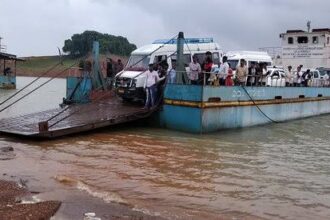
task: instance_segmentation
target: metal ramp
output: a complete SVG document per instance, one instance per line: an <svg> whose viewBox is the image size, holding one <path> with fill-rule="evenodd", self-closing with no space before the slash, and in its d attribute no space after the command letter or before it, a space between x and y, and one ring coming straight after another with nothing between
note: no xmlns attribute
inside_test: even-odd
<svg viewBox="0 0 330 220"><path fill-rule="evenodd" d="M155 110L147 110L140 108L142 106L124 103L119 99L115 97L111 97L97 102L93 102L85 104L73 105L69 109L62 113L63 108L59 108L45 111L12 118L4 119L0 120L0 133L29 137L42 138L53 138L93 130L95 129L128 122L148 117ZM46 131L39 131L39 123L47 120L50 125L55 124Z"/></svg>

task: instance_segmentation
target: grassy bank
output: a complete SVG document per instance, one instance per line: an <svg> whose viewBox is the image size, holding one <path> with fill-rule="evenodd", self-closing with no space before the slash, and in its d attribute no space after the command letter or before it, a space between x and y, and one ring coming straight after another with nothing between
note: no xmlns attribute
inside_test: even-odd
<svg viewBox="0 0 330 220"><path fill-rule="evenodd" d="M39 57L25 57L26 62L17 62L17 75L20 76L38 76L43 73L47 71L59 62L60 62L60 57L58 56L41 56ZM74 59L68 56L64 56L63 59L63 65L59 66L58 68L54 70L49 72L46 76L53 76L64 69L68 68L74 65L74 67L78 67L78 64L81 58L78 58ZM103 72L107 71L105 69L106 56L104 55L100 55L100 61L101 71ZM109 56L114 60L121 59L125 63L127 62L128 58L129 57L125 57L114 55ZM65 71L65 72L62 76L64 77L68 75L70 71Z"/></svg>

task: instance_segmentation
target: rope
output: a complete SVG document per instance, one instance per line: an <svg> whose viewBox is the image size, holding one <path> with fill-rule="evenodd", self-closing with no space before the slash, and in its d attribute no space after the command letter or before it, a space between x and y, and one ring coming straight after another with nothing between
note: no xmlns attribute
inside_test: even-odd
<svg viewBox="0 0 330 220"><path fill-rule="evenodd" d="M5 107L0 110L0 113L17 103L19 101L31 94L35 91L42 87L48 83L53 80L57 77L64 73L64 72L68 70L77 64L77 62L73 64L67 68L61 71L53 77L48 80L29 92L12 103Z"/></svg>
<svg viewBox="0 0 330 220"><path fill-rule="evenodd" d="M64 109L53 116L47 120L45 121L48 122L55 118L69 109L70 106L69 106L65 108Z"/></svg>
<svg viewBox="0 0 330 220"><path fill-rule="evenodd" d="M173 39L177 38L178 35L173 36L170 40L166 42L156 49L150 53L146 55L141 59L129 67L125 68L123 71L123 72L128 69L126 68L131 68L131 67L136 65L145 59L146 57L151 55L159 50L167 44L169 44ZM70 117L80 111L79 110L79 109L75 111L61 119L50 125L49 128L50 128L56 125L62 121ZM53 116L49 119L46 121L48 122L53 119L60 115L69 109L72 106L68 106L68 107L61 111L55 115ZM145 73L147 70L142 72L133 78L134 79ZM102 97L98 97L97 100L99 100L105 96L100 96ZM175 52L171 54L170 57L177 53ZM119 77L119 76L123 74L119 74L115 79ZM159 62L155 64L158 64L162 62L163 61L159 61ZM96 101L94 100L93 100L94 102ZM77 86L76 89L78 86L77 84Z"/></svg>
<svg viewBox="0 0 330 220"><path fill-rule="evenodd" d="M163 90L165 89L162 89L162 91L161 95L158 100L154 108L147 112L147 114L142 116L137 116L142 113L140 113L133 115L139 118L143 118L147 117L157 110L158 110L160 104L162 100L164 91ZM81 110L78 108L77 110L62 118L50 125L48 128L51 128L68 118L77 113ZM55 118L66 111L74 105L70 106L69 106L55 115L53 116L49 119L46 121L48 122L51 120ZM105 94L101 96L94 100L92 101L95 103L97 103L106 96L109 94ZM155 84L160 84L161 81L160 81ZM166 77L165 80L165 86L166 84ZM89 111L85 111L83 112L87 112Z"/></svg>
<svg viewBox="0 0 330 220"><path fill-rule="evenodd" d="M80 109L79 109L75 111L61 119L57 121L48 127L50 128L54 126L64 120L70 117L76 113L80 111ZM66 111L76 105L70 105L68 106L64 109L58 113L47 120L46 121L48 122L60 115ZM103 95L94 100L93 101L93 102L98 101L99 101L103 98L108 95L107 93ZM103 87L101 86L97 88L94 90L96 91Z"/></svg>
<svg viewBox="0 0 330 220"><path fill-rule="evenodd" d="M246 93L249 97L250 99L257 108L262 114L263 115L270 121L274 123L281 123L278 121L276 121L272 119L263 111L261 109L255 102L255 101L250 95L246 89L245 86L241 86Z"/></svg>
<svg viewBox="0 0 330 220"><path fill-rule="evenodd" d="M192 52L188 44L186 39L185 38L185 43L190 53L191 56L192 54Z"/></svg>
<svg viewBox="0 0 330 220"><path fill-rule="evenodd" d="M162 48L166 45L170 43L172 40L176 39L178 35L175 35L175 36L170 39L170 40L166 42L150 53L144 56L138 61L132 65L131 65L128 67L124 68L124 70L117 76L114 77L116 78L120 77L123 73L125 71L129 68L133 67L142 61L147 57L151 55L156 52Z"/></svg>
<svg viewBox="0 0 330 220"><path fill-rule="evenodd" d="M61 62L58 63L54 65L54 66L50 68L35 79L31 82L15 93L6 99L2 102L1 101L0 106L4 104L8 101L10 100L20 93L34 83L39 80L39 79L47 74L61 64Z"/></svg>
<svg viewBox="0 0 330 220"><path fill-rule="evenodd" d="M149 70L146 70L142 72L134 77L132 78L135 79L141 75L148 71ZM175 52L171 54L168 56L170 57L176 54L178 52ZM163 61L158 61L160 62L154 63L157 65L161 63Z"/></svg>

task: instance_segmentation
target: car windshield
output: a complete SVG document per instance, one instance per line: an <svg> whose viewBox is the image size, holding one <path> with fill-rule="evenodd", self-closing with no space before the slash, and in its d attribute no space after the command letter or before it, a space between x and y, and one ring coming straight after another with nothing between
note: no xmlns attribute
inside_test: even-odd
<svg viewBox="0 0 330 220"><path fill-rule="evenodd" d="M227 61L231 68L231 69L236 70L236 68L239 62L239 60L229 60Z"/></svg>
<svg viewBox="0 0 330 220"><path fill-rule="evenodd" d="M150 56L142 55L132 55L129 60L126 69L132 71L146 71L150 62Z"/></svg>
<svg viewBox="0 0 330 220"><path fill-rule="evenodd" d="M319 70L321 76L324 76L327 72L324 70Z"/></svg>

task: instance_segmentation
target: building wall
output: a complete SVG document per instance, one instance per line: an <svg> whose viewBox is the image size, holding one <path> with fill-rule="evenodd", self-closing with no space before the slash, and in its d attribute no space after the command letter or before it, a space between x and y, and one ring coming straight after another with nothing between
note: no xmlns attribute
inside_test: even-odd
<svg viewBox="0 0 330 220"><path fill-rule="evenodd" d="M324 33L310 33L305 32L301 33L282 34L282 64L285 68L290 65L296 68L297 66L302 64L304 67L309 68L326 67L330 67L329 59L330 49L330 44L328 44L327 39L328 35ZM298 44L297 39L302 36L308 37L308 43L304 44ZM295 40L293 44L288 44L288 38L291 37ZM313 42L313 36L318 37L318 43Z"/></svg>

